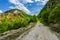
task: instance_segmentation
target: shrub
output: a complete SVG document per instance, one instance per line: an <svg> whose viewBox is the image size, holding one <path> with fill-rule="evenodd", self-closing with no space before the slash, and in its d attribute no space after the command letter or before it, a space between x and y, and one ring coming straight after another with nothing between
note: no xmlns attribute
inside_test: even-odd
<svg viewBox="0 0 60 40"><path fill-rule="evenodd" d="M37 22L38 19L37 16L35 16L35 15L31 17L30 22Z"/></svg>
<svg viewBox="0 0 60 40"><path fill-rule="evenodd" d="M48 21L50 23L55 23L60 22L60 5L57 5L50 14L48 18L49 18Z"/></svg>
<svg viewBox="0 0 60 40"><path fill-rule="evenodd" d="M42 23L47 25L48 23L48 19L49 13L45 11L40 14L41 15L40 18L40 22L42 22Z"/></svg>
<svg viewBox="0 0 60 40"><path fill-rule="evenodd" d="M1 23L0 24L0 33L3 32L7 31L8 29L7 23L5 22Z"/></svg>

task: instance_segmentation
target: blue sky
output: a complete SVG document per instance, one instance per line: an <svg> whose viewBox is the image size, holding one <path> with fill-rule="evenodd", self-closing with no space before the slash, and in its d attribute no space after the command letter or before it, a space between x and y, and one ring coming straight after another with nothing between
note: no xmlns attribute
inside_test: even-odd
<svg viewBox="0 0 60 40"><path fill-rule="evenodd" d="M28 14L33 15L37 15L47 2L49 0L0 0L0 13L4 12L8 10L17 8L18 9L22 10Z"/></svg>

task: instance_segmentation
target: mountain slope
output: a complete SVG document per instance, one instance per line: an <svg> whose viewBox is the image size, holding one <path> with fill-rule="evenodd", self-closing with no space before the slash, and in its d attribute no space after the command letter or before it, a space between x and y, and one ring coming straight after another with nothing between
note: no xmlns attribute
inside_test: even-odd
<svg viewBox="0 0 60 40"><path fill-rule="evenodd" d="M41 23L45 24L46 25L50 26L50 27L53 31L60 32L60 0L49 0L42 10L41 11L38 16L39 19Z"/></svg>
<svg viewBox="0 0 60 40"><path fill-rule="evenodd" d="M60 3L58 4L57 4L55 8L51 11L48 17L48 22L51 23L60 23Z"/></svg>
<svg viewBox="0 0 60 40"><path fill-rule="evenodd" d="M48 21L48 17L50 13L56 6L56 5L60 3L60 0L49 0L42 10L41 11L38 16L39 19L40 17L40 21L44 23L44 22L48 24L49 24Z"/></svg>
<svg viewBox="0 0 60 40"><path fill-rule="evenodd" d="M41 13L42 14L45 10L47 14L48 13L59 3L60 3L60 0L49 0L42 10L41 11L39 15L39 17Z"/></svg>
<svg viewBox="0 0 60 40"><path fill-rule="evenodd" d="M31 16L26 14L26 13L21 10L17 9L12 9L10 10L9 10L5 12L2 14L0 14L0 33L3 32L8 31L6 30L17 29L18 28L27 26L30 22L30 18Z"/></svg>
<svg viewBox="0 0 60 40"><path fill-rule="evenodd" d="M23 11L18 9L12 9L5 12L6 13L14 13L16 11L21 13L19 14L21 14L27 17L27 16L31 16L27 14Z"/></svg>

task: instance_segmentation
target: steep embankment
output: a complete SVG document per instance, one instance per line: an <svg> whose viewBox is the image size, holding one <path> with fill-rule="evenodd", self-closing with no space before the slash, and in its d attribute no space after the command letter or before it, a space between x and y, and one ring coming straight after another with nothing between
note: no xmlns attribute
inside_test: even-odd
<svg viewBox="0 0 60 40"><path fill-rule="evenodd" d="M54 32L53 33L50 29L39 22L38 21L34 28L30 29L30 30L27 34L22 37L21 36L16 39L17 40L59 40L59 39Z"/></svg>
<svg viewBox="0 0 60 40"><path fill-rule="evenodd" d="M51 11L53 11L53 10L56 6L56 5L60 3L60 0L49 0L42 10L41 11L38 16L39 17L41 22L46 24L50 24L48 22L48 16L49 16Z"/></svg>
<svg viewBox="0 0 60 40"><path fill-rule="evenodd" d="M38 16L38 17L42 17L40 15L43 13L50 13L55 7L59 2L60 4L60 0L49 0L42 10L41 11L39 15Z"/></svg>
<svg viewBox="0 0 60 40"><path fill-rule="evenodd" d="M57 32L60 32L60 0L49 0L48 2L41 11L39 15L37 16L41 19L39 19L41 23L46 24L44 25L48 25L52 28L51 29Z"/></svg>

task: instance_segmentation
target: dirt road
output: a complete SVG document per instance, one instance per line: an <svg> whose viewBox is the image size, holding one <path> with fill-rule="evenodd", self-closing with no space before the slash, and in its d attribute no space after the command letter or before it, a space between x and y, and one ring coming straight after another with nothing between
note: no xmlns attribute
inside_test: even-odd
<svg viewBox="0 0 60 40"><path fill-rule="evenodd" d="M22 37L20 36L15 40L58 40L60 39L56 36L57 35L50 30L50 29L39 22L37 22L36 26L31 29L30 30L27 34Z"/></svg>

